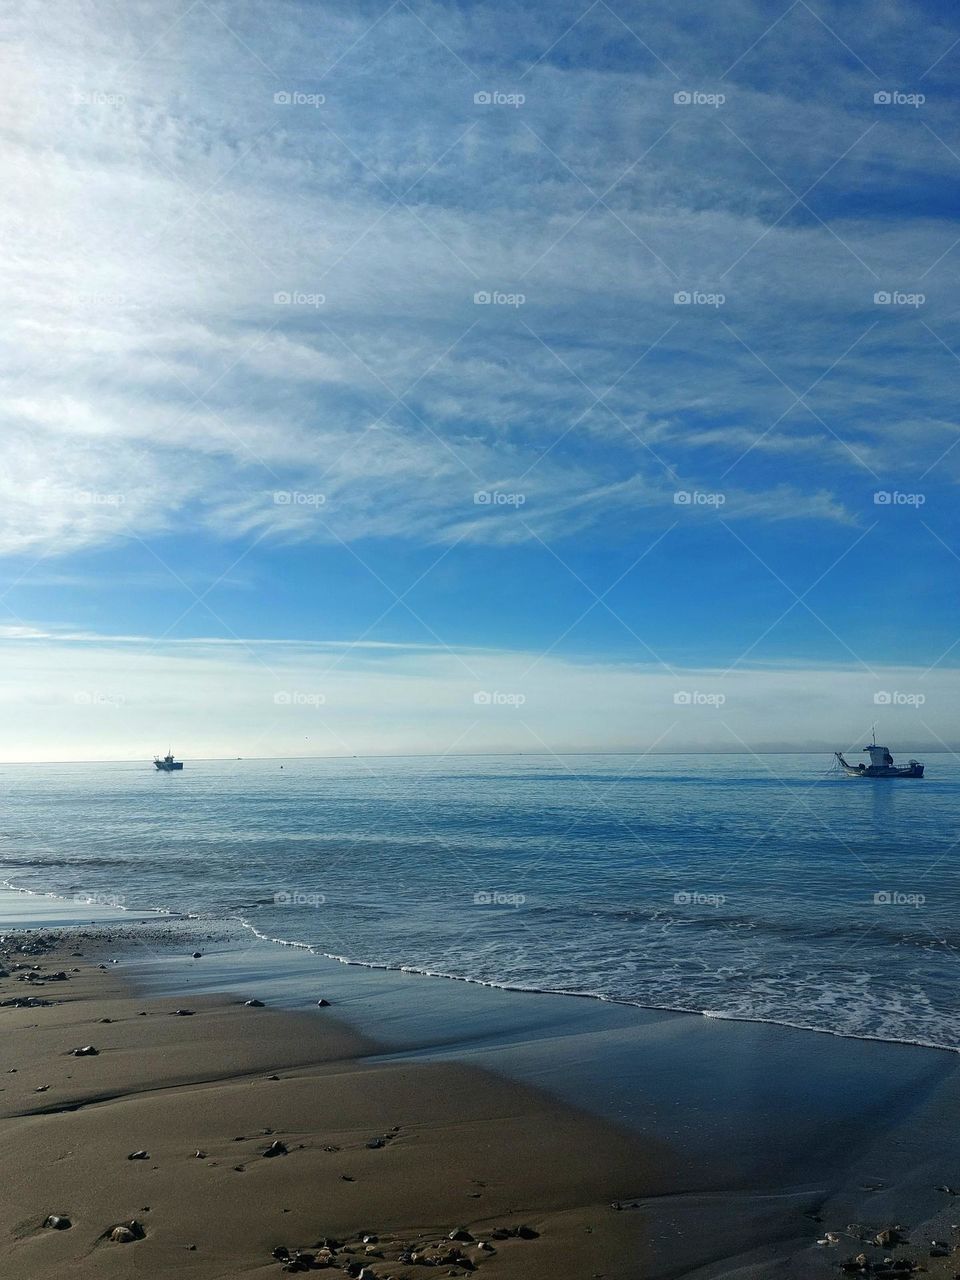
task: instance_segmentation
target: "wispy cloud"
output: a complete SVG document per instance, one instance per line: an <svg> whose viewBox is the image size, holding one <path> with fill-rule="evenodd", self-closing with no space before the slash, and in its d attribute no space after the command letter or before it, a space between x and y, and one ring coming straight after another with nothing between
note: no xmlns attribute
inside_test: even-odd
<svg viewBox="0 0 960 1280"><path fill-rule="evenodd" d="M946 201L928 197L955 184L954 108L939 101L936 114L874 104L877 88L914 85L950 42L945 23L916 24L906 7L891 3L873 33L828 6L836 37L801 4L768 34L769 12L743 0L735 23L707 18L695 39L666 6L636 19L597 5L568 35L575 9L325 6L322 27L309 6L280 5L265 29L257 6L204 4L148 13L106 0L81 8L57 1L25 17L15 53L21 73L7 163L3 261L16 346L6 367L0 551L62 550L187 529L228 537L331 541L379 537L492 544L619 530L623 539L671 504L677 488L725 489L729 518L851 523L848 489L875 473L916 474L942 454L953 426L953 361L909 305L875 306L877 291L924 292L924 319L952 345L955 235ZM523 495L523 523L509 506L481 511L477 491ZM674 102L687 89L726 97L719 107ZM524 96L523 105L474 102L476 93ZM959 450L938 465L937 480L954 483ZM676 294L723 296L723 303L675 302ZM931 100L950 57L924 80ZM904 67L901 40L909 27L914 64Z"/></svg>

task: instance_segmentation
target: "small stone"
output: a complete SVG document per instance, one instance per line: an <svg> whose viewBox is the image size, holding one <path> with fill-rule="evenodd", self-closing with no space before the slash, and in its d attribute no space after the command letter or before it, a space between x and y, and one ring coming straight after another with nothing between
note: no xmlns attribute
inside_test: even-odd
<svg viewBox="0 0 960 1280"><path fill-rule="evenodd" d="M195 1152L195 1158L202 1159L206 1158L206 1152L198 1148Z"/></svg>
<svg viewBox="0 0 960 1280"><path fill-rule="evenodd" d="M130 1220L129 1222L118 1224L109 1230L109 1240L118 1243L130 1243L143 1239L146 1234L141 1224L135 1220Z"/></svg>
<svg viewBox="0 0 960 1280"><path fill-rule="evenodd" d="M50 1215L43 1224L45 1228L57 1230L66 1230L71 1228L72 1224L71 1220L67 1217L63 1215Z"/></svg>
<svg viewBox="0 0 960 1280"><path fill-rule="evenodd" d="M271 1143L269 1147L262 1152L262 1156L266 1158L274 1157L288 1154L288 1149L284 1143L278 1139Z"/></svg>
<svg viewBox="0 0 960 1280"><path fill-rule="evenodd" d="M517 1237L523 1239L535 1239L539 1237L539 1233L532 1228L526 1225L520 1225L515 1228L513 1234Z"/></svg>
<svg viewBox="0 0 960 1280"><path fill-rule="evenodd" d="M322 998L317 1001L317 1007L329 1007L330 1003L326 998Z"/></svg>
<svg viewBox="0 0 960 1280"><path fill-rule="evenodd" d="M75 1048L70 1051L71 1055L79 1057L84 1056L98 1056L100 1051L91 1045Z"/></svg>
<svg viewBox="0 0 960 1280"><path fill-rule="evenodd" d="M48 1090L50 1086L48 1085L43 1085L36 1088L35 1092L39 1093L44 1092Z"/></svg>
<svg viewBox="0 0 960 1280"><path fill-rule="evenodd" d="M378 1149L385 1146L385 1142L383 1138L378 1137L369 1141L365 1144L368 1149Z"/></svg>
<svg viewBox="0 0 960 1280"><path fill-rule="evenodd" d="M258 999L249 999L243 1002L246 1007L251 1007L260 1008L265 1007L263 1002Z"/></svg>
<svg viewBox="0 0 960 1280"><path fill-rule="evenodd" d="M149 1159L149 1153L146 1151L141 1149L129 1154L127 1158L131 1161L136 1160L144 1160Z"/></svg>
<svg viewBox="0 0 960 1280"><path fill-rule="evenodd" d="M449 1241L472 1242L474 1238L465 1228L460 1227L451 1231L448 1236Z"/></svg>
<svg viewBox="0 0 960 1280"><path fill-rule="evenodd" d="M197 959L202 958L202 953L198 951L192 953L192 959Z"/></svg>
<svg viewBox="0 0 960 1280"><path fill-rule="evenodd" d="M279 1246L273 1249L272 1255L274 1259L282 1261L288 1260L290 1256L289 1251L286 1246Z"/></svg>
<svg viewBox="0 0 960 1280"><path fill-rule="evenodd" d="M895 1226L879 1231L875 1237L874 1243L880 1247L886 1248L904 1241L899 1227Z"/></svg>
<svg viewBox="0 0 960 1280"><path fill-rule="evenodd" d="M195 1011L183 1008L179 1008L171 1012L171 1016L194 1016Z"/></svg>

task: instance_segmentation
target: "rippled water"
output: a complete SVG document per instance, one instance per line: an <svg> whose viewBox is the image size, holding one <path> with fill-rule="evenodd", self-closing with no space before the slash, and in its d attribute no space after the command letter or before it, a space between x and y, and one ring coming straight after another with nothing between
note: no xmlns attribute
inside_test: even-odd
<svg viewBox="0 0 960 1280"><path fill-rule="evenodd" d="M404 967L515 987L565 991L655 1006L782 1022L835 1032L960 1047L960 887L956 823L960 768L947 754L928 757L924 781L874 781L837 777L825 756L541 756L273 761L189 762L179 775L157 775L149 765L0 766L0 877L33 890L239 918L258 933L361 963Z"/></svg>

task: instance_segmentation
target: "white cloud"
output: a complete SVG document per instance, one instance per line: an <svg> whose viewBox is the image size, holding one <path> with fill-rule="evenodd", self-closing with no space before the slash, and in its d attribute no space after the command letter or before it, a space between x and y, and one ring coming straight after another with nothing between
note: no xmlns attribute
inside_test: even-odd
<svg viewBox="0 0 960 1280"><path fill-rule="evenodd" d="M422 11L437 40L401 5L364 35L376 12L330 8L321 31L306 7L284 5L266 30L255 6L197 6L182 19L106 1L79 6L55 1L25 20L20 56L32 66L7 163L3 261L19 345L6 366L0 551L68 549L178 528L293 538L396 536L438 543L458 537L501 544L528 536L632 528L669 505L677 482L703 488L791 403L779 377L801 393L876 319L880 328L824 379L812 399L826 423L772 431L736 472L729 518L850 521L842 486L864 470L838 436L870 467L920 471L941 453L954 416L943 368L950 357L906 315L876 314L873 287L911 285L951 244L947 221L826 212L835 234L801 211L771 227L793 199L770 169L803 191L873 122L877 126L817 187L841 206L845 188L937 180L951 159L915 119L874 114L866 72L849 70L837 41L797 14L757 50L771 84L732 76L724 115L685 113L671 102L678 81L600 11L523 79L528 104L511 115L474 107L477 86L515 88L526 67L564 31L564 14L512 10L507 30L493 9ZM704 27L694 42L666 11L651 13L644 38L686 77L724 69L768 24L761 5L741 4L743 22ZM476 518L471 492L493 486L525 492L524 524ZM753 459L819 450L825 466L804 480L753 467ZM729 299L719 314L673 306L674 289L721 286ZM322 521L272 503L277 488L327 495ZM327 94L323 109L273 104L279 86ZM522 308L473 305L478 288L526 293ZM325 294L322 305L273 305L277 291ZM800 76L792 40L801 31L818 74ZM908 371L921 390L875 386L891 370ZM893 5L880 38L893 43L907 16ZM65 501L74 492L124 496L116 505ZM938 51L945 32L931 27L922 40ZM639 359L675 320L679 325L650 356ZM444 45L479 65L474 78ZM670 136L628 168L672 124ZM589 206L619 178L603 205Z"/></svg>
<svg viewBox="0 0 960 1280"><path fill-rule="evenodd" d="M872 671L796 663L775 671L761 666L725 673L715 669L571 661L532 653L416 645L234 641L153 642L148 639L30 634L7 628L0 688L0 760L146 759L169 743L186 759L206 757L521 751L658 750L823 750L824 761L811 760L811 775L830 764L829 751L862 738L876 720L895 751L952 746L960 700L960 672L885 667ZM922 695L926 702L876 705L877 694Z"/></svg>

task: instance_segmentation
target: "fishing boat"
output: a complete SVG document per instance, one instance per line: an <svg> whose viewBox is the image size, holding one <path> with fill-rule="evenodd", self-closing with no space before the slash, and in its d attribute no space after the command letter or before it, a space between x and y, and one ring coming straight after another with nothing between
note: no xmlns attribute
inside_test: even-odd
<svg viewBox="0 0 960 1280"><path fill-rule="evenodd" d="M179 771L183 770L183 763L176 761L173 754L168 749L168 753L162 758L158 756L153 757L155 766L158 771L168 772Z"/></svg>
<svg viewBox="0 0 960 1280"><path fill-rule="evenodd" d="M847 775L860 777L880 779L895 778L923 778L925 765L911 758L906 766L896 766L892 755L887 747L876 744L876 735L874 730L872 743L863 749L863 753L869 753L870 763L849 764L840 751L834 753L839 766Z"/></svg>

